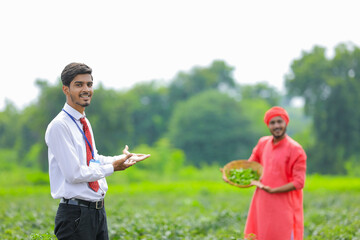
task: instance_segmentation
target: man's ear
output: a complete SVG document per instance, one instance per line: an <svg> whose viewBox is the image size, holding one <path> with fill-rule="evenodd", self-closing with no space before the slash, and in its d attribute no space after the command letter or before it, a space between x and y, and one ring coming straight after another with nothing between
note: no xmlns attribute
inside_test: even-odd
<svg viewBox="0 0 360 240"><path fill-rule="evenodd" d="M69 92L69 87L64 85L63 85L62 89L64 94L67 95Z"/></svg>

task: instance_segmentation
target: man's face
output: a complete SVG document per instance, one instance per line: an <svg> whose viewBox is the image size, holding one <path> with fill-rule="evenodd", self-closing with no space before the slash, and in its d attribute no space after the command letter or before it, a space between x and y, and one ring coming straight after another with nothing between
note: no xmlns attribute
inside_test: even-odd
<svg viewBox="0 0 360 240"><path fill-rule="evenodd" d="M90 104L93 93L93 82L92 78L90 74L78 74L73 80L70 84L70 87L65 86L64 85L63 90L67 97L67 100L68 104L80 112L83 112L85 107L89 106Z"/></svg>
<svg viewBox="0 0 360 240"><path fill-rule="evenodd" d="M282 117L278 116L271 119L268 126L271 133L276 139L280 139L285 135L286 131L286 123Z"/></svg>

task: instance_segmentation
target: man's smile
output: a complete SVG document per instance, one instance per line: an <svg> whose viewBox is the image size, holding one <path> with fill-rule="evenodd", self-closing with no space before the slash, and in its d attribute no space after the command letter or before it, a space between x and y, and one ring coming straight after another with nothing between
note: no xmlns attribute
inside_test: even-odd
<svg viewBox="0 0 360 240"><path fill-rule="evenodd" d="M89 99L91 96L91 94L85 93L81 94L80 93L80 98L81 98L85 100Z"/></svg>

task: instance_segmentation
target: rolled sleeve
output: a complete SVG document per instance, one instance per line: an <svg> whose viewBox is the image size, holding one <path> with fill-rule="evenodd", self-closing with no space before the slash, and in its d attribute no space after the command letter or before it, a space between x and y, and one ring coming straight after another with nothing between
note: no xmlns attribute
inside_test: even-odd
<svg viewBox="0 0 360 240"><path fill-rule="evenodd" d="M293 168L293 183L296 189L298 190L304 188L305 183L306 171L306 156L304 152L302 150L302 152L297 158L295 161Z"/></svg>

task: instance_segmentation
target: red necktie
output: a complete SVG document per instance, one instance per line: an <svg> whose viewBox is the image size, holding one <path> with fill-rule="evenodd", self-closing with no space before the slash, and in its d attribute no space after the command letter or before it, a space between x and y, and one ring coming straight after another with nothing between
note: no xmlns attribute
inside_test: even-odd
<svg viewBox="0 0 360 240"><path fill-rule="evenodd" d="M83 126L83 130L85 134L86 137L91 145L92 147L92 139L91 134L90 132L86 121L85 118L80 118L80 122L81 122ZM92 159L92 155L91 150L88 144L85 139L86 151L87 161L87 163L88 167L91 159ZM99 184L98 181L93 181L95 182L90 182L88 183L90 188L96 192L97 192L99 188Z"/></svg>

